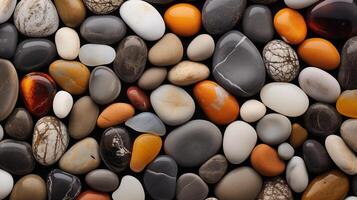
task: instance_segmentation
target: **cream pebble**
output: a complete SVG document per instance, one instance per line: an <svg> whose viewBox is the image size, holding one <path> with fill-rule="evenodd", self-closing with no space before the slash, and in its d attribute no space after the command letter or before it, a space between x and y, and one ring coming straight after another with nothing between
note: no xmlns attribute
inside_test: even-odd
<svg viewBox="0 0 357 200"><path fill-rule="evenodd" d="M72 29L67 27L63 27L56 32L55 38L55 42L57 50L58 53L61 58L68 60L73 60L78 56L80 48L80 39L77 32L76 31Z"/></svg>

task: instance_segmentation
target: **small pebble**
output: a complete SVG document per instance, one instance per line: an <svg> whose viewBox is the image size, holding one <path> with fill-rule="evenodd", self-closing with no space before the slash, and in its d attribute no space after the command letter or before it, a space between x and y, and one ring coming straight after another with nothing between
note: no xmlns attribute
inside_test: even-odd
<svg viewBox="0 0 357 200"><path fill-rule="evenodd" d="M262 189L257 198L257 200L292 200L294 199L290 188L284 179L280 178L281 177L277 177L275 178L266 180L263 185Z"/></svg>
<svg viewBox="0 0 357 200"><path fill-rule="evenodd" d="M253 167L256 171L264 176L267 176L272 177L277 176L283 173L285 169L285 165L284 161L279 158L278 153L276 150L269 146L265 144L260 144L256 146L255 147L251 154L250 160Z"/></svg>
<svg viewBox="0 0 357 200"><path fill-rule="evenodd" d="M337 100L336 104L336 108L339 113L347 117L353 118L357 118L357 108L356 104L357 100L357 90L346 90L344 91L343 91Z"/></svg>
<svg viewBox="0 0 357 200"><path fill-rule="evenodd" d="M4 199L10 194L12 190L14 185L14 181L12 175L5 171L1 169L0 170L0 189L1 187L0 194L0 199Z"/></svg>
<svg viewBox="0 0 357 200"><path fill-rule="evenodd" d="M79 55L80 47L80 39L77 32L73 29L67 27L63 27L56 32L55 36L55 40L57 51L60 57L67 60L73 60Z"/></svg>
<svg viewBox="0 0 357 200"><path fill-rule="evenodd" d="M262 118L265 114L266 112L266 108L264 104L257 100L254 99L244 102L240 109L240 117L245 121L249 123L255 122Z"/></svg>
<svg viewBox="0 0 357 200"><path fill-rule="evenodd" d="M5 0L0 3L0 24L1 24L7 21L12 15L15 9L17 1L15 0Z"/></svg>
<svg viewBox="0 0 357 200"><path fill-rule="evenodd" d="M118 188L119 184L119 179L117 175L111 171L106 169L95 169L87 174L85 177L85 182L92 188L98 191L105 192L112 192Z"/></svg>
<svg viewBox="0 0 357 200"><path fill-rule="evenodd" d="M144 91L143 91L139 88L135 86L132 86L127 89L127 96L132 105L137 109L141 111L147 111L149 110L151 106L149 98L145 93Z"/></svg>
<svg viewBox="0 0 357 200"><path fill-rule="evenodd" d="M122 5L123 1L124 0L98 0L94 1L88 0L84 0L84 3L88 9L92 12L96 14L107 14L112 12L119 8Z"/></svg>
<svg viewBox="0 0 357 200"><path fill-rule="evenodd" d="M58 14L64 24L69 27L74 28L80 25L84 20L86 16L86 8L82 0L54 0L55 5L57 9Z"/></svg>
<svg viewBox="0 0 357 200"><path fill-rule="evenodd" d="M81 47L79 53L79 59L84 65L92 67L109 64L113 62L115 58L116 54L115 50L111 47L106 45L94 44L86 44L82 46Z"/></svg>
<svg viewBox="0 0 357 200"><path fill-rule="evenodd" d="M13 138L17 140L25 140L32 136L34 123L33 125L33 120L30 114L26 109L22 108L16 108L7 119L6 123L4 127L6 134ZM4 133L3 131L2 135L2 137Z"/></svg>
<svg viewBox="0 0 357 200"><path fill-rule="evenodd" d="M356 134L357 128L357 120L355 119L349 119L345 121L344 121L341 126L340 129L340 133L342 138L353 151L357 152L357 132Z"/></svg>
<svg viewBox="0 0 357 200"><path fill-rule="evenodd" d="M121 180L119 187L112 195L113 200L120 200L124 199L137 200L145 200L145 194L144 189L142 185L139 180L132 176L128 175L125 175Z"/></svg>
<svg viewBox="0 0 357 200"><path fill-rule="evenodd" d="M228 163L226 158L222 155L220 154L218 154L212 157L203 164L199 169L199 175L206 183L210 184L214 184L218 182L226 173L228 167Z"/></svg>
<svg viewBox="0 0 357 200"><path fill-rule="evenodd" d="M97 120L97 125L101 128L108 128L112 126L118 125L125 122L127 120L134 116L135 112L135 111L134 107L129 104L125 103L113 103L104 109L100 114Z"/></svg>
<svg viewBox="0 0 357 200"><path fill-rule="evenodd" d="M275 145L283 143L283 142L289 138L292 129L290 119L282 115L274 113L266 115L257 123L256 129L258 137L265 143L271 145Z"/></svg>
<svg viewBox="0 0 357 200"><path fill-rule="evenodd" d="M201 63L189 61L182 61L176 65L172 68L170 70L167 77L169 81L170 82L175 85L182 86L187 86L198 82L204 80L208 78L210 74L210 72L209 68L205 65Z"/></svg>
<svg viewBox="0 0 357 200"><path fill-rule="evenodd" d="M190 42L188 47L187 48L187 55L189 59L196 62L205 60L209 58L213 55L215 47L215 42L213 38L208 34L201 34L197 36Z"/></svg>
<svg viewBox="0 0 357 200"><path fill-rule="evenodd" d="M288 185L289 185L294 192L299 193L303 192L305 190L309 183L309 179L307 170L304 161L301 157L295 156L288 162L286 169L286 177Z"/></svg>
<svg viewBox="0 0 357 200"><path fill-rule="evenodd" d="M279 157L283 159L284 160L290 160L294 155L295 151L293 147L288 143L283 143L278 146L278 153Z"/></svg>
<svg viewBox="0 0 357 200"><path fill-rule="evenodd" d="M308 133L306 129L299 124L297 123L293 123L292 125L292 129L291 134L289 139L289 143L293 146L291 147L297 148L301 146L307 138L308 137Z"/></svg>
<svg viewBox="0 0 357 200"><path fill-rule="evenodd" d="M331 168L333 163L327 152L325 148L322 144L315 140L310 139L306 141L305 141L302 148L303 152L303 158L305 162L307 169L310 173L319 174L325 172Z"/></svg>
<svg viewBox="0 0 357 200"><path fill-rule="evenodd" d="M181 61L183 56L184 49L181 40L175 34L171 33L167 33L152 47L151 48L148 53L148 58L151 64L155 65L156 66L167 66L174 65Z"/></svg>
<svg viewBox="0 0 357 200"><path fill-rule="evenodd" d="M53 109L56 116L61 119L66 117L70 112L73 106L73 100L72 95L65 91L60 91L56 93L56 94L53 101Z"/></svg>
<svg viewBox="0 0 357 200"><path fill-rule="evenodd" d="M129 119L125 122L125 125L134 130L141 133L148 133L155 134L160 136L164 136L166 133L166 128L162 121L154 114L149 112L143 112L137 115L136 115Z"/></svg>
<svg viewBox="0 0 357 200"><path fill-rule="evenodd" d="M148 90L153 90L160 86L162 83L166 78L167 74L167 70L166 68L152 67L143 72L143 73L139 79L138 82L138 86L143 89Z"/></svg>

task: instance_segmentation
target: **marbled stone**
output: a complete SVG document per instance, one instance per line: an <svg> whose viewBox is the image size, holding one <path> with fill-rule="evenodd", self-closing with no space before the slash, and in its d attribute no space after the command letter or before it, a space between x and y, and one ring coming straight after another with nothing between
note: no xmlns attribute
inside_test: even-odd
<svg viewBox="0 0 357 200"><path fill-rule="evenodd" d="M3 58L9 59L13 57L15 53L17 45L18 39L18 33L16 28L13 24L7 23L5 23L0 25L0 57ZM16 2L16 0L13 1Z"/></svg>
<svg viewBox="0 0 357 200"><path fill-rule="evenodd" d="M128 175L127 175L122 178L119 188L112 194L112 199L115 200L121 200L125 199L136 200L145 200L145 193L144 189L142 185L138 179L132 176Z"/></svg>
<svg viewBox="0 0 357 200"><path fill-rule="evenodd" d="M78 33L73 29L67 27L63 27L58 30L55 35L55 42L57 50L58 53L61 58L68 60L72 60L76 59L79 54L80 46L80 39Z"/></svg>
<svg viewBox="0 0 357 200"><path fill-rule="evenodd" d="M62 171L58 169L53 169L49 174L47 178L47 186L48 200L54 200L75 199L79 194L81 190L81 183L79 178L75 176L68 173Z"/></svg>
<svg viewBox="0 0 357 200"><path fill-rule="evenodd" d="M0 3L0 24L1 24L7 21L12 15L14 11L16 6L17 0L5 0Z"/></svg>
<svg viewBox="0 0 357 200"><path fill-rule="evenodd" d="M143 89L147 90L151 90L155 89L161 85L162 83L166 78L167 74L167 70L166 68L156 67L153 67L149 68L145 71L143 73L139 79L138 82L138 86Z"/></svg>
<svg viewBox="0 0 357 200"><path fill-rule="evenodd" d="M31 196L31 200L46 200L47 196L46 185L45 181L39 176L35 174L29 174L19 179L14 186L10 196L10 200L28 200L29 196L30 194Z"/></svg>
<svg viewBox="0 0 357 200"><path fill-rule="evenodd" d="M262 188L262 189L258 196L256 200L294 200L291 189L290 189L285 180L279 177L277 177L275 178L266 180L263 185Z"/></svg>
<svg viewBox="0 0 357 200"><path fill-rule="evenodd" d="M162 121L154 114L150 112L143 112L137 115L136 115L125 122L125 125L134 130L141 133L148 133L155 134L160 136L164 136L166 133L166 128Z"/></svg>
<svg viewBox="0 0 357 200"><path fill-rule="evenodd" d="M105 169L97 169L88 173L85 177L85 181L87 184L89 186L94 189L98 191L105 192L111 192L115 190L119 185L119 179L117 175L113 172L109 170Z"/></svg>
<svg viewBox="0 0 357 200"><path fill-rule="evenodd" d="M107 65L113 62L115 58L116 54L115 50L110 46L106 45L96 44L84 44L80 49L79 55L79 59L84 65L92 67L103 65Z"/></svg>
<svg viewBox="0 0 357 200"><path fill-rule="evenodd" d="M341 88L350 90L355 89L357 89L357 80L352 77L357 77L357 69L355 69L355 65L353 64L357 62L357 37L353 37L348 40L345 43L341 52L341 62L338 74L338 80L341 86Z"/></svg>
<svg viewBox="0 0 357 200"><path fill-rule="evenodd" d="M286 169L286 178L287 182L290 187L294 192L299 193L303 192L305 190L309 183L309 179L308 174L304 160L301 157L295 156L288 162Z"/></svg>
<svg viewBox="0 0 357 200"><path fill-rule="evenodd" d="M218 182L225 174L227 170L228 166L228 164L227 160L223 155L219 154L216 155L212 157L203 164L199 169L199 175L206 183L210 184L214 184Z"/></svg>
<svg viewBox="0 0 357 200"><path fill-rule="evenodd" d="M319 142L315 140L310 139L306 141L305 141L302 148L303 148L303 158L305 162L307 169L310 173L319 174L320 174L326 171L332 167L332 161L329 156L324 146L319 143Z"/></svg>
<svg viewBox="0 0 357 200"><path fill-rule="evenodd" d="M114 11L120 7L124 0L84 0L84 3L88 9L92 12L96 14L106 14L110 13Z"/></svg>
<svg viewBox="0 0 357 200"><path fill-rule="evenodd" d="M3 59L0 59L0 106L1 104L0 111L0 121L4 120L5 119L10 115L14 108L16 104L18 98L19 88L19 82L17 73L15 68L11 62L7 60Z"/></svg>
<svg viewBox="0 0 357 200"><path fill-rule="evenodd" d="M292 129L291 127L291 123L289 119L283 115L274 113L270 114L268 114L263 117L257 124L256 129L258 136L264 143L271 145L275 145L280 144L289 138Z"/></svg>
<svg viewBox="0 0 357 200"><path fill-rule="evenodd" d="M340 133L343 139L353 151L357 152L357 120L355 119L349 119L345 121L344 121L341 126L340 129Z"/></svg>
<svg viewBox="0 0 357 200"><path fill-rule="evenodd" d="M54 0L55 5L57 9L57 11L61 20L66 26L74 28L78 26L82 23L86 16L86 8L82 0Z"/></svg>
<svg viewBox="0 0 357 200"><path fill-rule="evenodd" d="M5 125L5 130L6 134L13 138L17 140L25 140L32 136L33 130L33 120L30 114L26 109L22 108L16 108L11 114L8 118Z"/></svg>
<svg viewBox="0 0 357 200"><path fill-rule="evenodd" d="M192 173L185 173L180 176L177 181L176 192L176 199L179 200L204 200L207 196L209 191L208 187L204 181L197 175Z"/></svg>

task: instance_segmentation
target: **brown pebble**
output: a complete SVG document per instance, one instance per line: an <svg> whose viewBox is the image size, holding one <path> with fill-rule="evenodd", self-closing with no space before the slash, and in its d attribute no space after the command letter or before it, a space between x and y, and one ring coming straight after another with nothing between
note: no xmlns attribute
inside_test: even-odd
<svg viewBox="0 0 357 200"><path fill-rule="evenodd" d="M127 95L132 105L137 109L141 111L148 111L150 108L150 101L147 95L139 88L135 86L132 86L127 89Z"/></svg>
<svg viewBox="0 0 357 200"><path fill-rule="evenodd" d="M46 184L44 180L39 176L34 174L30 174L25 176L18 180L13 189L9 199L12 200L45 200L47 196L46 188Z"/></svg>
<svg viewBox="0 0 357 200"><path fill-rule="evenodd" d="M304 143L308 136L308 133L306 129L299 124L298 123L294 123L292 126L292 130L291 135L289 141L291 145L295 148L297 148L301 146Z"/></svg>
<svg viewBox="0 0 357 200"><path fill-rule="evenodd" d="M105 108L99 116L97 120L97 125L101 128L108 128L112 126L118 125L124 122L130 118L135 115L135 110L132 105L125 103L114 103Z"/></svg>
<svg viewBox="0 0 357 200"><path fill-rule="evenodd" d="M86 14L86 9L84 5L82 0L54 0L55 5L57 9L57 11L62 21L66 26L74 28L81 24L85 18Z"/></svg>

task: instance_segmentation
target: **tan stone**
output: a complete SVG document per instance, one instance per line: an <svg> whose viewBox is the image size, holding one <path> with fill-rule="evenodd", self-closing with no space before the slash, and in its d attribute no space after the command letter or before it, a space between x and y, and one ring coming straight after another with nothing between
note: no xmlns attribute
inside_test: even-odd
<svg viewBox="0 0 357 200"><path fill-rule="evenodd" d="M82 0L54 0L55 5L57 9L57 11L62 21L66 26L74 28L81 24L85 18L86 14L86 9L84 5Z"/></svg>
<svg viewBox="0 0 357 200"><path fill-rule="evenodd" d="M168 76L168 80L175 85L184 86L190 85L198 82L204 80L209 77L210 72L209 68L205 65L201 63L189 61L182 61L176 65L169 71Z"/></svg>
<svg viewBox="0 0 357 200"><path fill-rule="evenodd" d="M47 198L46 185L45 181L39 176L34 174L30 174L21 178L15 185L10 196L10 200L30 200L28 199L35 200L44 200Z"/></svg>
<svg viewBox="0 0 357 200"><path fill-rule="evenodd" d="M183 51L183 46L180 40L175 34L171 33L168 33L162 37L150 50L148 54L149 61L154 65L157 66L167 66L177 64L182 59L184 50Z"/></svg>

